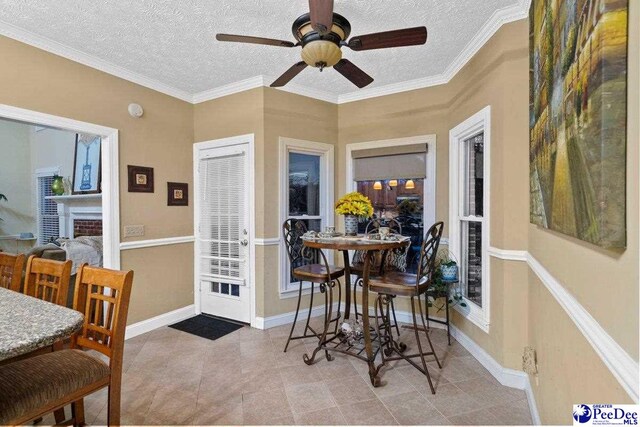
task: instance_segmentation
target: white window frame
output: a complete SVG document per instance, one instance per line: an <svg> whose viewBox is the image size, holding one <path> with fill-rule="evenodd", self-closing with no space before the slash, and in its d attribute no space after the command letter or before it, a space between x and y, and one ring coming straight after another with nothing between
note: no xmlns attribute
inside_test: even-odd
<svg viewBox="0 0 640 427"><path fill-rule="evenodd" d="M467 307L456 305L455 309L485 332L489 332L490 320L490 259L489 255L490 239L490 181L491 111L490 106L487 106L449 131L450 142L449 159L449 249L458 260L462 263L461 232L460 222L467 220L473 220L482 223L482 308L464 296ZM483 173L483 217L463 217L464 190L463 181L466 175L465 170L464 152L461 147L465 140L482 132L484 134Z"/></svg>
<svg viewBox="0 0 640 427"><path fill-rule="evenodd" d="M293 152L303 154L320 156L320 216L302 216L293 218L308 220L319 219L323 220L323 227L333 226L334 222L333 208L334 196L334 148L332 144L281 137L279 141L280 173L279 185L280 227L289 217L288 207L289 183L288 175L289 169L289 153ZM284 241L280 240L280 250L279 293L281 299L286 298L296 297L299 290L298 282L289 283L289 262ZM309 283L305 283L303 287L304 293L308 293Z"/></svg>

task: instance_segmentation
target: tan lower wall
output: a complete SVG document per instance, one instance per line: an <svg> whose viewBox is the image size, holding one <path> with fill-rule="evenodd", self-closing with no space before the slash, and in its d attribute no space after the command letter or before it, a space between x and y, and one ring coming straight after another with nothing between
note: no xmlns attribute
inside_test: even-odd
<svg viewBox="0 0 640 427"><path fill-rule="evenodd" d="M130 310L128 318L128 325L187 306L194 303L193 250L193 243L169 245L121 251L121 260L123 267L134 266L134 284L131 298L130 307L135 308ZM135 286L142 283L148 286ZM146 269L144 265L150 265Z"/></svg>
<svg viewBox="0 0 640 427"><path fill-rule="evenodd" d="M555 299L532 271L529 271L529 314L530 318L529 329L530 345L536 348L539 374L537 383L534 377L530 378L542 424L572 424L571 411L572 405L578 403L633 403L605 365Z"/></svg>

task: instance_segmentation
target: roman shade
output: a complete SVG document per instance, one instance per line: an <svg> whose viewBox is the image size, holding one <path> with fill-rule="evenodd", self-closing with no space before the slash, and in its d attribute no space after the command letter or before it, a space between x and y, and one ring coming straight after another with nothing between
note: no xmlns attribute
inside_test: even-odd
<svg viewBox="0 0 640 427"><path fill-rule="evenodd" d="M375 181L393 179L422 179L426 178L426 161L427 145L423 143L403 146L358 150L352 152L353 164L353 179L356 181Z"/></svg>

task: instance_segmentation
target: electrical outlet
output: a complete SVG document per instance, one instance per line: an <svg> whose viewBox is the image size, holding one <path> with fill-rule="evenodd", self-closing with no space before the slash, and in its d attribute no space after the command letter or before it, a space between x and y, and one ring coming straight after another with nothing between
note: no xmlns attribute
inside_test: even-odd
<svg viewBox="0 0 640 427"><path fill-rule="evenodd" d="M144 236L144 225L130 225L124 227L124 237L137 237Z"/></svg>

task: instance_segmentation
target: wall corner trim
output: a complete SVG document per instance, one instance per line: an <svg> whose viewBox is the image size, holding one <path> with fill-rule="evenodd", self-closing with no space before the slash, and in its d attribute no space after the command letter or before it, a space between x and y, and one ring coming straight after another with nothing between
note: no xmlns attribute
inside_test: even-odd
<svg viewBox="0 0 640 427"><path fill-rule="evenodd" d="M162 327L187 319L196 315L194 304L178 309L151 318L126 326L125 339L129 339Z"/></svg>
<svg viewBox="0 0 640 427"><path fill-rule="evenodd" d="M127 250L143 248L162 246L185 243L190 243L194 242L194 236L179 236L175 237L162 238L145 240L140 240L125 242L120 243L119 248L121 250Z"/></svg>
<svg viewBox="0 0 640 427"><path fill-rule="evenodd" d="M518 250L508 250L491 247L489 251L490 256L505 260L526 262L528 265L567 314L612 374L635 403L639 401L640 380L639 375L640 370L638 362L633 359L605 330L599 323L555 277L532 255L526 251Z"/></svg>

